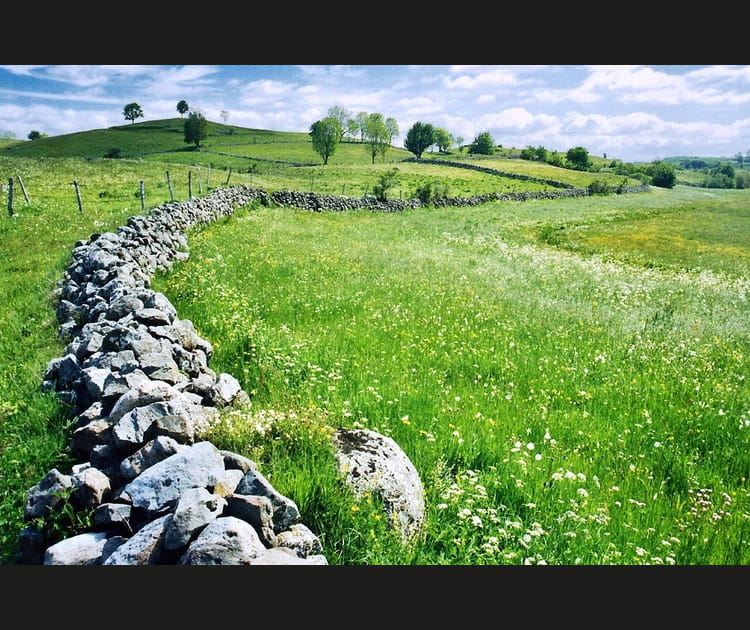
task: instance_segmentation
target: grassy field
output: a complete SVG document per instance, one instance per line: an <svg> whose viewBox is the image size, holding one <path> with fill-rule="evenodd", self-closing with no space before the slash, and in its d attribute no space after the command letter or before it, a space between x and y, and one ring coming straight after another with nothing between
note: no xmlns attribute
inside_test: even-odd
<svg viewBox="0 0 750 630"><path fill-rule="evenodd" d="M749 438L750 402L747 385L750 320L748 316L750 192L679 187L645 193L388 213L308 213L287 208L252 207L190 234L190 259L153 282L216 348L211 367L234 374L253 397L249 408L228 412L208 439L254 458L278 490L296 500L305 521L320 537L330 564L748 564L750 558ZM196 197L214 186L238 184L360 195L386 169L399 166L404 196L425 177L448 181L454 196L502 181L464 169L385 162L372 165L361 146L338 165L293 167L258 159L255 170L248 147L263 146L269 161L293 154L307 136L215 126L211 143L222 152L235 142L236 157L184 150L177 118L151 130L160 140L135 123L87 137L59 152L100 158L116 133L154 155L119 160L25 157L0 148L0 185L20 175L31 199L28 205L17 185L13 217L3 204L0 231L0 560L14 565L26 493L52 466L64 470L72 463L66 447L68 420L56 396L39 388L47 362L61 353L52 295L76 240L117 227L141 210L139 182L144 181L147 209L171 200L164 172L169 170L176 200L187 199L189 172ZM416 465L427 493L427 529L425 538L406 550L390 534L374 496L358 502L337 478L329 437L337 426L370 428L394 437ZM45 138L12 146L43 154ZM79 182L85 211L78 210L72 182ZM519 159L492 168L539 166Z"/></svg>
<svg viewBox="0 0 750 630"><path fill-rule="evenodd" d="M747 217L747 192L716 192L704 212L711 214L725 245L722 264L693 272L679 249L663 249L660 267L633 263L633 254L647 242L632 240L628 251L578 252L550 245L547 227L569 220L636 231L638 222L664 219L668 230L689 230L704 192L682 188L639 195L609 197L594 205L590 199L489 204L473 209L419 210L390 215L357 212L321 214L265 207L250 211L191 235L191 259L158 281L158 286L215 346L214 367L235 374L253 395L253 406L216 429L213 439L254 458L280 491L293 497L322 540L332 564L747 564L750 559L750 516L748 435L750 400L745 382L748 365L748 275L724 273L724 267L743 264L748 252L746 232L737 239L731 226ZM366 427L394 437L417 466L427 492L428 526L425 539L406 552L385 533L377 509L354 502L337 483L327 437L337 426Z"/></svg>

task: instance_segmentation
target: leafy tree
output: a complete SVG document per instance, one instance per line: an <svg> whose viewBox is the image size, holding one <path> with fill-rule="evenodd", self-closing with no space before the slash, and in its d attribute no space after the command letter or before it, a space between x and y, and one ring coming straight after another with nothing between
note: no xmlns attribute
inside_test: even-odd
<svg viewBox="0 0 750 630"><path fill-rule="evenodd" d="M439 127L435 127L434 133L433 144L437 144L439 152L445 153L451 148L452 138L449 132L443 128Z"/></svg>
<svg viewBox="0 0 750 630"><path fill-rule="evenodd" d="M367 145L367 149L371 156L373 165L377 154L381 154L381 159L385 159L385 154L389 145L390 134L383 118L383 115L379 113L374 113L367 116L364 135Z"/></svg>
<svg viewBox="0 0 750 630"><path fill-rule="evenodd" d="M141 107L138 103L134 102L126 105L123 110L123 115L126 120L130 120L132 125L136 119L144 116L143 111Z"/></svg>
<svg viewBox="0 0 750 630"><path fill-rule="evenodd" d="M591 162L588 151L585 147L578 146L569 149L566 154L566 158L567 162L573 169L584 170L591 166Z"/></svg>
<svg viewBox="0 0 750 630"><path fill-rule="evenodd" d="M364 142L366 131L366 125L368 117L369 116L367 112L361 111L356 115L355 119L357 123L359 131L360 137L360 141Z"/></svg>
<svg viewBox="0 0 750 630"><path fill-rule="evenodd" d="M4 130L0 132L0 139L7 140L16 139L16 136L14 132L6 130Z"/></svg>
<svg viewBox="0 0 750 630"><path fill-rule="evenodd" d="M355 139L360 131L359 124L355 118L350 118L347 122L347 130L350 135Z"/></svg>
<svg viewBox="0 0 750 630"><path fill-rule="evenodd" d="M383 202L387 201L387 195L389 190L399 183L398 167L394 167L394 168L380 175L379 179L373 188L373 192L378 200Z"/></svg>
<svg viewBox="0 0 750 630"><path fill-rule="evenodd" d="M404 147L409 151L415 155L417 159L421 159L422 153L435 142L435 129L431 123L417 122L414 123L407 133L404 143Z"/></svg>
<svg viewBox="0 0 750 630"><path fill-rule="evenodd" d="M476 136L469 148L469 154L475 154L492 155L495 151L495 142L490 133L488 132L482 132Z"/></svg>
<svg viewBox="0 0 750 630"><path fill-rule="evenodd" d="M456 136L453 138L453 142L458 148L460 153L461 152L462 153L464 148L463 146L464 138L460 136Z"/></svg>
<svg viewBox="0 0 750 630"><path fill-rule="evenodd" d="M29 140L33 140L45 137L47 137L47 133L42 133L36 130L32 130L27 136Z"/></svg>
<svg viewBox="0 0 750 630"><path fill-rule="evenodd" d="M348 122L350 118L350 114L347 110L340 106L333 106L328 109L327 117L332 117L338 121L340 128L340 136L339 141L343 140L344 135L348 128Z"/></svg>
<svg viewBox="0 0 750 630"><path fill-rule="evenodd" d="M335 151L342 136L341 128L341 124L337 117L329 116L313 123L310 128L310 134L312 141L313 148L323 159L324 164L327 165L329 158Z"/></svg>
<svg viewBox="0 0 750 630"><path fill-rule="evenodd" d="M399 128L396 120L392 117L388 117L385 121L385 125L389 135L388 140L388 146L392 145L393 141L393 138L399 134Z"/></svg>
<svg viewBox="0 0 750 630"><path fill-rule="evenodd" d="M188 103L184 100L180 100L177 104L176 108L182 118L185 113L189 111L189 107Z"/></svg>
<svg viewBox="0 0 750 630"><path fill-rule="evenodd" d="M207 137L208 129L208 123L201 112L192 111L184 123L184 143L194 143L197 150L200 146L201 141Z"/></svg>
<svg viewBox="0 0 750 630"><path fill-rule="evenodd" d="M220 115L226 125L227 120L229 116L229 112L226 110L222 110L220 113Z"/></svg>
<svg viewBox="0 0 750 630"><path fill-rule="evenodd" d="M676 174L673 165L668 162L656 160L647 168L647 173L651 178L651 183L655 186L666 188L673 188L676 183Z"/></svg>
<svg viewBox="0 0 750 630"><path fill-rule="evenodd" d="M743 168L744 162L744 157L742 153L738 152L735 156L735 158L738 162L740 168Z"/></svg>

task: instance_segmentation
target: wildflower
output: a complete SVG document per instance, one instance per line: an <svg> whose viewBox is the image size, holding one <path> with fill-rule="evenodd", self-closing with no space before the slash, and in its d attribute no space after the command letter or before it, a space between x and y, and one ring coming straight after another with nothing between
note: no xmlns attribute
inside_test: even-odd
<svg viewBox="0 0 750 630"><path fill-rule="evenodd" d="M526 444L526 448L531 451L534 450L535 446L533 442L530 442Z"/></svg>

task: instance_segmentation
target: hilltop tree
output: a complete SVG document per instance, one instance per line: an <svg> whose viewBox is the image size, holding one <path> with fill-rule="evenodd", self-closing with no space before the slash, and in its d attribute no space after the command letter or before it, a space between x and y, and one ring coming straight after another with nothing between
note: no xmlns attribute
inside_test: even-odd
<svg viewBox="0 0 750 630"><path fill-rule="evenodd" d="M341 125L338 119L332 116L329 116L313 123L310 128L310 134L314 150L323 158L324 165L328 164L329 157L334 153L342 136Z"/></svg>
<svg viewBox="0 0 750 630"><path fill-rule="evenodd" d="M184 143L194 143L197 150L200 146L201 141L207 137L208 129L208 123L201 112L192 111L184 123Z"/></svg>
<svg viewBox="0 0 750 630"><path fill-rule="evenodd" d="M29 140L33 140L45 137L47 137L47 133L42 133L36 130L32 130L27 136Z"/></svg>
<svg viewBox="0 0 750 630"><path fill-rule="evenodd" d="M567 163L574 169L585 170L591 166L591 162L588 151L586 148L579 146L568 149L566 156Z"/></svg>
<svg viewBox="0 0 750 630"><path fill-rule="evenodd" d="M359 132L359 124L355 118L351 118L347 120L346 128L348 133L355 139Z"/></svg>
<svg viewBox="0 0 750 630"><path fill-rule="evenodd" d="M404 147L409 151L415 155L417 159L421 159L422 153L430 146L434 143L435 129L430 123L425 123L417 121L408 131L404 143Z"/></svg>
<svg viewBox="0 0 750 630"><path fill-rule="evenodd" d="M495 151L495 141L489 132L482 132L476 136L469 148L469 154L475 154L492 155Z"/></svg>
<svg viewBox="0 0 750 630"><path fill-rule="evenodd" d="M364 142L365 135L366 129L366 124L368 117L368 112L361 111L356 115L355 120L357 124L360 136L360 141Z"/></svg>
<svg viewBox="0 0 750 630"><path fill-rule="evenodd" d="M385 121L385 125L388 132L388 145L392 145L394 137L399 135L399 128L396 120L392 117L388 117Z"/></svg>
<svg viewBox="0 0 750 630"><path fill-rule="evenodd" d="M458 147L459 151L459 152L463 152L464 147L463 146L464 138L461 136L455 136L453 139L453 143Z"/></svg>
<svg viewBox="0 0 750 630"><path fill-rule="evenodd" d="M224 122L225 125L229 116L229 112L226 110L222 110L220 113L220 115Z"/></svg>
<svg viewBox="0 0 750 630"><path fill-rule="evenodd" d="M445 129L440 127L436 127L434 135L434 141L433 143L437 145L439 152L445 153L451 148L452 138L449 132Z"/></svg>
<svg viewBox="0 0 750 630"><path fill-rule="evenodd" d="M341 128L339 141L343 140L344 135L347 131L350 118L350 114L347 110L340 106L331 106L328 111L327 116L337 120Z"/></svg>
<svg viewBox="0 0 750 630"><path fill-rule="evenodd" d="M365 125L364 137L368 146L367 149L370 154L374 165L376 156L379 153L384 160L389 143L390 134L385 122L381 113L373 113L368 116Z"/></svg>
<svg viewBox="0 0 750 630"><path fill-rule="evenodd" d="M185 113L189 111L189 107L188 103L184 100L180 100L177 104L176 108L182 118Z"/></svg>
<svg viewBox="0 0 750 630"><path fill-rule="evenodd" d="M139 104L135 102L126 105L123 110L123 115L126 120L130 120L132 125L136 119L144 116L143 110Z"/></svg>

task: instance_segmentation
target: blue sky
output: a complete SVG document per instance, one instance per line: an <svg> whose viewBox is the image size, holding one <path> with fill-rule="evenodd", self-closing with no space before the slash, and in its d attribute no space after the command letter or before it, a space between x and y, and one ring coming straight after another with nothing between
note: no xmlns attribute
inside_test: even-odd
<svg viewBox="0 0 750 630"><path fill-rule="evenodd" d="M684 66L484 65L462 66L436 65L119 65L69 65L0 66L0 132L10 132L24 140L33 129L51 136L127 124L122 112L126 103L137 102L145 114L138 122L177 117L176 102L183 100L211 120L222 122L221 112L226 110L228 124L281 131L308 132L312 123L326 116L330 107L339 105L352 114L378 112L397 121L401 133L393 143L401 148L407 130L418 120L439 126L468 143L479 133L489 131L498 144L522 148L531 145L561 151L584 145L591 154L631 161L647 161L675 155L714 157L748 153L750 149L750 66Z"/></svg>

